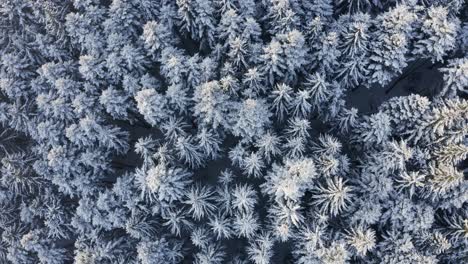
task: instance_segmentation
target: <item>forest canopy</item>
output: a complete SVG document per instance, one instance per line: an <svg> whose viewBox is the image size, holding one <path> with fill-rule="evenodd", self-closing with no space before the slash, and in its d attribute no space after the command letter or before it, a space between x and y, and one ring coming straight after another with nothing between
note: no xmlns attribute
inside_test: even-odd
<svg viewBox="0 0 468 264"><path fill-rule="evenodd" d="M184 263L207 264L290 264L390 263L397 264L468 263L468 138L468 9L463 0L69 0L1 0L0 11L0 263L25 264L169 264Z"/></svg>

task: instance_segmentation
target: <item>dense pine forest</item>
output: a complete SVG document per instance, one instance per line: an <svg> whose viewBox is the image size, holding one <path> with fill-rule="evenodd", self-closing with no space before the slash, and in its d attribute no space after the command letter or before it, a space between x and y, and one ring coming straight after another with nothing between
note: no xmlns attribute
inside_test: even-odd
<svg viewBox="0 0 468 264"><path fill-rule="evenodd" d="M403 264L468 263L468 8L462 0L0 0L0 264L169 264L184 263L207 264L333 264L350 263Z"/></svg>

